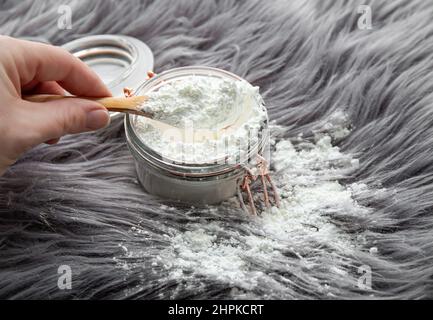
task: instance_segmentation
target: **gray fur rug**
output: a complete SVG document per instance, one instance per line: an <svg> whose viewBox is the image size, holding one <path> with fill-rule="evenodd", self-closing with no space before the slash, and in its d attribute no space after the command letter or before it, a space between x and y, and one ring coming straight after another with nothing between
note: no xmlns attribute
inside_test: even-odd
<svg viewBox="0 0 433 320"><path fill-rule="evenodd" d="M371 1L373 29L363 31L357 27L359 1L267 1L255 0L187 1L71 1L73 30L57 30L58 1L0 1L0 33L17 37L37 36L58 45L87 34L125 34L141 39L151 47L155 55L155 72L186 65L208 65L232 71L260 87L273 123L272 172L283 200L283 208L263 212L258 218L244 214L235 198L215 207L193 208L156 198L143 191L137 181L132 158L126 146L122 120L117 117L109 128L96 133L65 137L55 146L42 145L24 155L0 180L0 297L15 299L29 298L116 299L217 299L334 299L433 298L433 22L433 4L423 0ZM59 267L65 265L72 269L71 290L58 288Z"/></svg>

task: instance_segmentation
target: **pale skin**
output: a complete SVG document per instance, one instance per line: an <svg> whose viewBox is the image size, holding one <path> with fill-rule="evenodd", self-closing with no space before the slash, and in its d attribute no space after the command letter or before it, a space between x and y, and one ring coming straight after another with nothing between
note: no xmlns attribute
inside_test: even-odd
<svg viewBox="0 0 433 320"><path fill-rule="evenodd" d="M41 103L34 103L23 100L22 96L28 94L65 94L65 91L75 95L94 97L106 97L112 95L95 73L81 61L63 49L58 47L0 36L0 177L25 152L41 143L54 144L64 135L96 130L107 126L110 120L107 110L98 103L79 99Z"/></svg>

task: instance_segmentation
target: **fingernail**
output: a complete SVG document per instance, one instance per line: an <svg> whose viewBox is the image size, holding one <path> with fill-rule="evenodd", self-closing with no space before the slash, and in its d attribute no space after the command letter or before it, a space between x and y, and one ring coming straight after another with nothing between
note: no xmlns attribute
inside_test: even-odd
<svg viewBox="0 0 433 320"><path fill-rule="evenodd" d="M93 130L99 129L104 127L108 125L110 121L110 119L109 115L107 111L102 109L96 109L87 113L86 126L88 129Z"/></svg>

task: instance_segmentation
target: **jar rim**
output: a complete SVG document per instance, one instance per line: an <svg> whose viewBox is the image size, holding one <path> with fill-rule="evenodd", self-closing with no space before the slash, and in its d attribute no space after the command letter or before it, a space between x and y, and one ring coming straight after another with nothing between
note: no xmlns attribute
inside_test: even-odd
<svg viewBox="0 0 433 320"><path fill-rule="evenodd" d="M138 117L127 114L124 119L126 135L128 144L146 160L155 166L176 175L189 176L208 176L225 174L245 165L249 162L251 157L258 154L265 147L269 134L266 129L268 128L268 118L266 109L261 100L261 106L265 112L266 118L265 122L260 130L262 134L257 144L252 147L251 150L243 160L235 163L221 163L217 162L224 159L215 159L215 163L179 162L167 158L146 144L137 134L132 121ZM204 66L189 66L170 69L158 74L142 83L135 91L140 92L143 90L152 88L167 80L167 77L181 77L195 75L228 77L237 81L244 81L248 83L246 80L228 71L212 67Z"/></svg>

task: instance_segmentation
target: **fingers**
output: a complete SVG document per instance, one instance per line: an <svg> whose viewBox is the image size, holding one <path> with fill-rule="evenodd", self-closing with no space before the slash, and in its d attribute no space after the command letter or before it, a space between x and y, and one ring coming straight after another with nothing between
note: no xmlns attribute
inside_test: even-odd
<svg viewBox="0 0 433 320"><path fill-rule="evenodd" d="M21 81L20 86L23 87L33 82L37 83L42 82L55 81L62 87L72 94L84 96L93 96L98 97L111 96L110 92L96 74L83 62L62 48L34 42L12 39L9 40L14 42L10 46L11 55L14 61Z"/></svg>
<svg viewBox="0 0 433 320"><path fill-rule="evenodd" d="M35 81L33 81L27 85L23 88L23 92L27 93L26 94L30 93L35 94L49 94L64 95L65 91L57 82L53 81L38 83ZM53 145L58 143L60 139L61 138L54 138L56 139L51 139L47 141L45 141L46 144Z"/></svg>
<svg viewBox="0 0 433 320"><path fill-rule="evenodd" d="M36 145L45 142L52 144L56 143L59 138L67 134L72 134L96 130L106 126L110 123L110 118L107 110L102 106L95 102L79 99L69 99L65 100L54 101L43 103L34 103L23 101L20 111L24 113L27 118L32 120L31 123L27 123L28 128L33 134L34 139L31 145Z"/></svg>
<svg viewBox="0 0 433 320"><path fill-rule="evenodd" d="M58 83L54 81L50 81L38 83L32 81L31 83L27 85L22 88L23 93L30 94L48 94L65 95L65 91Z"/></svg>

